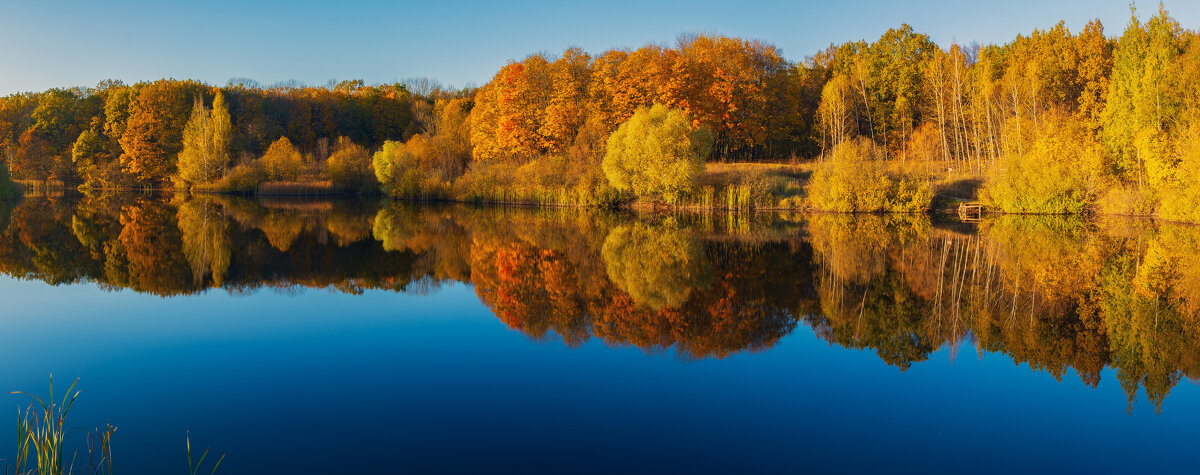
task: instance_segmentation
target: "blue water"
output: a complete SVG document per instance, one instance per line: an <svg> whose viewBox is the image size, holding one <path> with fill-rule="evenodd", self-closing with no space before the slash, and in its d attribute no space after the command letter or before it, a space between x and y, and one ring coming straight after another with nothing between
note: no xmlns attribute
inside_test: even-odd
<svg viewBox="0 0 1200 475"><path fill-rule="evenodd" d="M1128 411L1126 396L1109 368L1097 388L1087 387L1071 371L1059 381L1001 354L979 353L969 341L939 349L904 372L883 363L874 353L827 344L802 324L766 351L736 353L725 359L684 360L671 352L608 346L594 339L572 349L555 337L538 341L509 328L480 303L471 284L452 283L427 296L372 290L358 296L323 290L263 291L234 296L219 289L192 296L165 298L126 290L104 291L91 282L60 287L0 277L0 388L45 393L51 371L59 388L78 376L80 396L68 419L73 427L94 427L108 421L118 426L113 449L117 473L185 473L185 437L226 457L218 473L530 472L743 472L814 471L995 472L1193 472L1200 468L1194 428L1200 427L1200 391L1186 380L1173 387L1158 413L1141 397ZM0 449L14 446L13 430L0 430ZM18 396L4 396L14 411L24 400Z"/></svg>

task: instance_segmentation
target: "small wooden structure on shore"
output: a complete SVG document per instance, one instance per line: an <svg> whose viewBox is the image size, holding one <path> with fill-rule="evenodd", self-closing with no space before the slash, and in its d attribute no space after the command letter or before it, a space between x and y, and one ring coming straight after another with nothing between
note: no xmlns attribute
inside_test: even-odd
<svg viewBox="0 0 1200 475"><path fill-rule="evenodd" d="M958 213L960 220L964 222L976 223L981 221L984 210L983 204L979 202L964 202L959 204Z"/></svg>

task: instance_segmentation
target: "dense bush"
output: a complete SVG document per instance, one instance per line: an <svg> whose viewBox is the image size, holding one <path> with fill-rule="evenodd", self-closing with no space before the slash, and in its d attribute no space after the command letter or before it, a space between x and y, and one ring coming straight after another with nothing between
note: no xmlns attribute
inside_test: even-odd
<svg viewBox="0 0 1200 475"><path fill-rule="evenodd" d="M594 166L554 156L545 156L532 159L523 164L517 165L505 162L476 161L456 183L454 188L455 196L466 201L486 203L526 203L556 205L595 206L612 206L625 199L626 195L612 188Z"/></svg>
<svg viewBox="0 0 1200 475"><path fill-rule="evenodd" d="M1101 193L1097 200L1096 208L1098 212L1104 214L1130 216L1151 216L1155 214L1157 206L1157 202L1152 191L1148 189L1140 189L1134 186L1121 186L1111 188Z"/></svg>
<svg viewBox="0 0 1200 475"><path fill-rule="evenodd" d="M261 184L267 180L268 174L262 160L257 159L236 166L229 170L224 177L210 184L202 184L197 186L200 190L241 193L255 193Z"/></svg>
<svg viewBox="0 0 1200 475"><path fill-rule="evenodd" d="M434 106L427 130L414 135L404 142L387 140L372 159L376 179L384 192L397 197L418 198L449 198L451 185L465 172L471 155L468 116L470 101L464 99L438 100Z"/></svg>
<svg viewBox="0 0 1200 475"><path fill-rule="evenodd" d="M407 143L396 141L387 141L379 151L373 155L373 165L376 178L385 192L393 196L406 197L416 197L422 194L422 181L425 176L420 157L416 154L420 147L419 138L415 141L411 140Z"/></svg>
<svg viewBox="0 0 1200 475"><path fill-rule="evenodd" d="M844 141L835 147L830 158L818 165L813 174L809 190L810 204L819 210L846 212L915 212L926 211L931 207L933 195L931 182L927 174L902 168L902 164L890 163L878 159L878 149L867 137Z"/></svg>
<svg viewBox="0 0 1200 475"><path fill-rule="evenodd" d="M374 173L371 154L365 149L342 136L337 140L333 154L327 160L325 166L326 172L334 187L342 190L361 191L368 191L374 188L378 183Z"/></svg>
<svg viewBox="0 0 1200 475"><path fill-rule="evenodd" d="M273 181L294 180L300 176L303 166L303 157L287 137L281 137L273 142L261 159L268 179Z"/></svg>
<svg viewBox="0 0 1200 475"><path fill-rule="evenodd" d="M1025 123L1029 136L1021 139L1025 143L1015 150L1008 150L1000 168L994 172L981 194L984 201L1002 211L1010 213L1066 214L1081 212L1095 203L1098 186L1097 170L1102 166L1102 148L1086 126L1066 114L1046 112L1042 117L1038 128Z"/></svg>
<svg viewBox="0 0 1200 475"><path fill-rule="evenodd" d="M610 184L618 190L628 190L640 196L655 195L675 201L695 188L696 179L703 171L705 161L712 152L713 135L708 129L694 127L688 113L682 110L673 110L659 104L649 108L640 108L609 137L607 144L607 150L602 163L602 169Z"/></svg>
<svg viewBox="0 0 1200 475"><path fill-rule="evenodd" d="M1200 122L1194 122L1187 130L1178 144L1176 156L1178 161L1171 173L1164 179L1158 212L1161 217L1171 220L1194 222L1200 222L1200 186L1196 185L1200 182Z"/></svg>

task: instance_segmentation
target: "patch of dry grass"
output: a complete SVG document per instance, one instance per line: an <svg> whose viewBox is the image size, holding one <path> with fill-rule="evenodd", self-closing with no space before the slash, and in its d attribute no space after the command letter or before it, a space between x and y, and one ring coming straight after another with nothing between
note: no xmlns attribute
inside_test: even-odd
<svg viewBox="0 0 1200 475"><path fill-rule="evenodd" d="M335 194L339 193L330 180L315 181L275 181L262 183L258 188L257 194L262 195L305 196L329 194Z"/></svg>
<svg viewBox="0 0 1200 475"><path fill-rule="evenodd" d="M714 162L706 164L705 170L698 180L698 187L710 186L717 189L742 183L748 180L768 176L781 176L806 181L814 167L814 163L809 162L793 164L786 163L737 162L731 163Z"/></svg>

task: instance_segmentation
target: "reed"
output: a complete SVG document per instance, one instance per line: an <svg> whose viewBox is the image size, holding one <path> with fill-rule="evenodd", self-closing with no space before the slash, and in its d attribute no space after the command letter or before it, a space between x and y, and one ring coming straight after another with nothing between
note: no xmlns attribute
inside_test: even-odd
<svg viewBox="0 0 1200 475"><path fill-rule="evenodd" d="M320 181L271 181L260 184L257 190L257 195L298 196L316 196L325 195L346 194L343 191L334 187L332 182L328 180L322 180Z"/></svg>
<svg viewBox="0 0 1200 475"><path fill-rule="evenodd" d="M79 379L75 379L60 400L55 395L53 376L51 374L49 396L44 399L40 396L22 391L14 391L9 394L29 396L29 407L23 410L18 407L17 436L17 449L14 459L10 461L10 467L16 475L60 475L74 473L74 455L69 462L66 457L66 420L71 408L79 395L76 389ZM94 475L110 475L114 473L112 451L112 437L118 428L107 422L103 427L89 432L86 439L87 461L87 473ZM186 439L188 469L190 474L196 475L204 468L211 449L205 449L198 459L193 459L189 434ZM211 474L215 474L226 456L222 454L207 471Z"/></svg>
<svg viewBox="0 0 1200 475"><path fill-rule="evenodd" d="M111 441L112 435L116 430L116 426L106 423L103 429L99 428L88 434L87 446L89 457L89 474L110 475L114 474L111 449Z"/></svg>
<svg viewBox="0 0 1200 475"><path fill-rule="evenodd" d="M211 448L206 448L199 458L193 464L192 452L190 442L190 433L186 438L186 443L189 475L197 475L203 467ZM215 474L219 468L225 457L225 455L221 455L213 465L210 474Z"/></svg>
<svg viewBox="0 0 1200 475"><path fill-rule="evenodd" d="M23 411L18 408L16 470L17 474L32 473L39 475L61 475L67 467L64 455L65 431L65 420L78 394L75 388L79 380L74 381L63 396L61 403L56 402L52 374L50 380L50 393L48 399L22 391L16 391L9 394L25 395L30 398L29 407ZM25 468L31 457L35 468L27 473Z"/></svg>
<svg viewBox="0 0 1200 475"><path fill-rule="evenodd" d="M16 457L9 463L17 475L59 475L74 472L74 455L69 463L65 455L67 439L65 422L72 406L79 394L75 389L80 379L74 380L60 401L55 395L53 378L51 374L49 395L45 400L40 396L21 391L14 391L9 394L29 396L30 400L28 408L23 411L18 407L17 442ZM88 433L86 441L88 454L87 473L97 475L112 475L113 471L111 444L112 436L117 430L116 426L106 423L104 427Z"/></svg>

